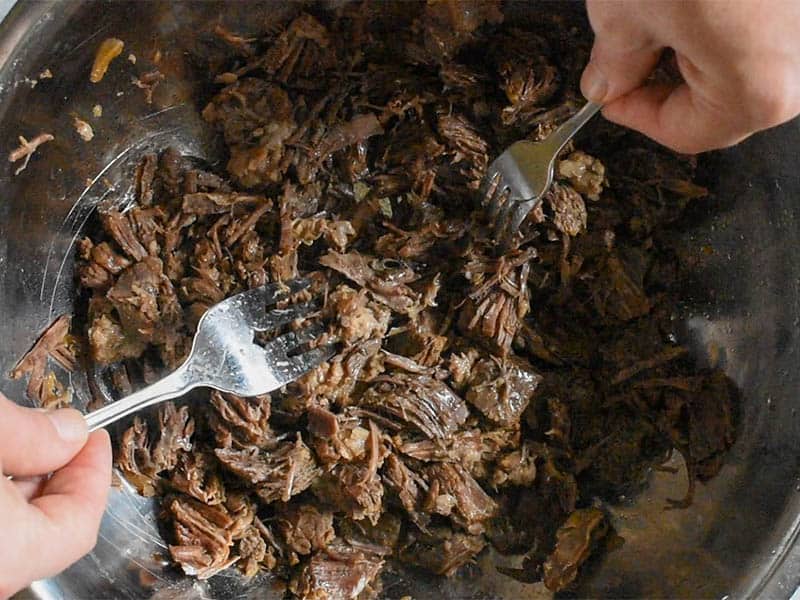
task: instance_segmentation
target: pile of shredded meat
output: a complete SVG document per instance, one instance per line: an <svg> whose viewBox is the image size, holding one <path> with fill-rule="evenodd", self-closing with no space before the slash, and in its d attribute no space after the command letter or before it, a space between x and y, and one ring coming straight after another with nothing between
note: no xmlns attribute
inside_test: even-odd
<svg viewBox="0 0 800 600"><path fill-rule="evenodd" d="M216 89L201 105L203 118L224 137L228 164L206 170L170 149L144 157L135 175L136 203L126 211L104 210L93 233L80 243L78 278L89 308L72 326L87 338L88 355L122 395L182 363L199 318L211 305L248 288L309 274L338 355L278 393L250 399L212 392L137 416L118 441L116 465L142 494L159 497L172 560L187 574L204 579L233 566L249 577L265 569L286 581L289 593L312 600L362 598L380 591L380 571L388 561L399 561L449 577L487 548L525 556L523 569L502 572L558 591L570 587L593 552L608 544L610 524L601 506L644 486L648 473L678 451L689 469L690 493L675 505L689 504L695 481L714 477L734 439L736 402L733 386L721 372L698 369L672 335L675 288L687 268L672 248L670 230L688 204L707 192L693 182L696 163L598 119L559 157L554 186L528 217L509 252L496 247L478 189L489 162L515 139L542 139L582 104L576 83L589 52L588 24L550 8L531 12L529 22L506 18L497 1L429 1L425 3L350 3L331 11L297 6L292 17L258 37L245 37L218 26L207 42L209 83ZM20 365L17 373L32 373L33 396L65 397L46 371L48 354L71 365L65 317Z"/></svg>

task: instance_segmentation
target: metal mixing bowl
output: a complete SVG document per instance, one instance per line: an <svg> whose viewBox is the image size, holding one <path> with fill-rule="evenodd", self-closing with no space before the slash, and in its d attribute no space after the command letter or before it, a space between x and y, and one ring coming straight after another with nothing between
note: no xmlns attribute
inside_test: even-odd
<svg viewBox="0 0 800 600"><path fill-rule="evenodd" d="M681 497L686 484L685 474L653 473L647 493L608 507L625 545L602 559L584 580L579 595L622 597L789 597L800 581L800 521L800 428L795 407L799 386L800 262L795 253L800 241L800 180L796 158L800 143L800 126L795 122L702 160L715 197L698 203L682 236L687 256L696 262L696 279L686 292L680 331L698 360L722 365L744 392L743 426L740 438L720 475L707 485L699 485L694 504L687 510L664 511L665 497ZM18 134L30 138L43 131L53 133L56 140L42 147L25 171L14 177L15 165L1 162L0 231L0 371L5 374L56 315L73 311L73 242L100 201L125 202L132 163L143 150L171 145L186 153L215 157L214 141L202 126L192 96L200 83L185 52L208 19L219 18L236 30L260 29L283 8L283 4L234 2L224 6L205 2L70 2L23 2L13 9L0 28L0 156L16 147ZM267 598L280 596L265 577L248 582L228 572L202 584L183 577L163 563L164 547L150 504L124 487L114 490L95 551L58 577L34 584L26 593L38 598ZM533 598L545 595L541 586L522 585L495 573L491 555L452 581L394 569L384 576L386 598ZM126 48L100 84L89 84L88 75L97 43L111 35L125 40ZM144 70L156 47L163 53L162 70L168 75L150 106L130 79ZM75 133L71 119L77 115L93 124L96 138L86 144ZM79 405L89 397L85 375L73 375L72 382ZM23 399L23 384L2 379L2 390L12 398ZM95 103L103 106L102 118L90 118ZM140 57L137 66L125 59L129 51ZM37 77L48 67L53 79Z"/></svg>

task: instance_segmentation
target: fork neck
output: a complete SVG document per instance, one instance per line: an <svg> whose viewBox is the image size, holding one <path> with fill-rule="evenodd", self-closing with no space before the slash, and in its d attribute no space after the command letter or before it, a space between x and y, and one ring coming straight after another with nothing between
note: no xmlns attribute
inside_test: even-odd
<svg viewBox="0 0 800 600"><path fill-rule="evenodd" d="M179 397L198 386L195 379L191 375L188 361L172 373L160 380L117 401L103 407L86 415L86 421L90 432L106 427L112 423L144 408Z"/></svg>
<svg viewBox="0 0 800 600"><path fill-rule="evenodd" d="M554 157L558 154L575 134L582 127L602 108L602 105L591 102L587 102L583 107L569 119L560 125L544 142L550 146Z"/></svg>

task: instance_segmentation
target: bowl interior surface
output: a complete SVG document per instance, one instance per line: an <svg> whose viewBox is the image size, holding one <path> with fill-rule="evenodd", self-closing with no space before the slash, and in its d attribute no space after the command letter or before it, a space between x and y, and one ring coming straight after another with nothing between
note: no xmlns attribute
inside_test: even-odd
<svg viewBox="0 0 800 600"><path fill-rule="evenodd" d="M800 147L800 126L796 121L701 160L706 182L715 194L695 205L679 238L685 253L696 265L696 276L685 291L680 331L699 362L722 366L741 389L744 402L740 437L719 476L698 488L691 508L665 511L665 498L682 497L687 479L681 460L674 460L679 473L654 472L644 494L607 507L625 544L592 567L576 594L597 597L789 597L800 582L800 552L795 541L800 513L800 426L795 407L799 387L800 261L795 257L800 231L800 177L795 158ZM130 201L130 174L141 152L173 146L187 155L218 157L217 141L202 124L195 96L207 97L188 58L194 32L223 14L225 25L245 33L258 30L285 9L278 3L146 2L21 2L0 27L0 155L16 148L18 134L30 139L42 131L56 136L17 177L10 162L0 164L0 320L2 391L24 403L24 384L4 377L53 318L74 311L73 246L99 203ZM166 547L158 530L152 503L138 496L124 482L113 491L95 551L58 577L34 584L27 594L41 598L113 597L118 598L280 598L281 594L264 575L248 582L232 571L202 583L182 577L164 563ZM489 555L451 581L393 568L384 578L384 594L391 598L540 598L548 595L541 585L523 585L495 572L496 557ZM136 70L125 58L129 52L143 56L160 48L166 77L150 106L130 81ZM100 84L89 84L88 74L98 42L109 35L125 40L126 48ZM82 142L73 130L73 115L87 119L96 103L103 106L103 118L92 122L96 137L89 143ZM85 373L74 373L71 377L77 403L84 406L90 394ZM53 79L37 77L49 67Z"/></svg>

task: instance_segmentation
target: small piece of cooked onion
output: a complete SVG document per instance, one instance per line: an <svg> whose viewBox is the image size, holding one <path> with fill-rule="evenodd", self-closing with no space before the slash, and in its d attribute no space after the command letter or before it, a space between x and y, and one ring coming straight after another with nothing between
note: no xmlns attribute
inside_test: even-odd
<svg viewBox="0 0 800 600"><path fill-rule="evenodd" d="M74 119L74 125L75 129L78 134L85 142L89 142L93 139L94 135L93 129L90 124L76 116Z"/></svg>
<svg viewBox="0 0 800 600"><path fill-rule="evenodd" d="M99 46L95 57L90 76L91 83L97 83L101 81L105 75L112 60L121 54L124 47L124 42L116 38L107 38Z"/></svg>

